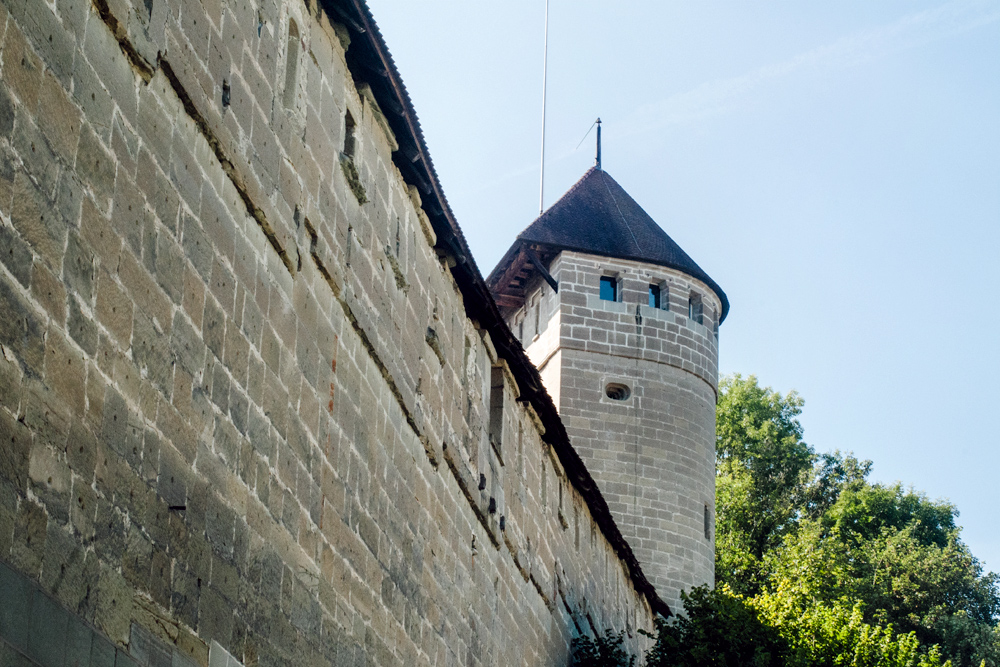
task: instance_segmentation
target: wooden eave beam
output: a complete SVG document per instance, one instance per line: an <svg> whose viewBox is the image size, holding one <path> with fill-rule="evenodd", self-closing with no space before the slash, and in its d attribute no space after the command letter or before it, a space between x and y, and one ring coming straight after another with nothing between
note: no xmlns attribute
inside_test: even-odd
<svg viewBox="0 0 1000 667"><path fill-rule="evenodd" d="M558 283L551 275L548 271L546 266L542 263L535 251L529 246L524 246L524 252L528 259L544 279L550 286L554 292L558 293Z"/></svg>

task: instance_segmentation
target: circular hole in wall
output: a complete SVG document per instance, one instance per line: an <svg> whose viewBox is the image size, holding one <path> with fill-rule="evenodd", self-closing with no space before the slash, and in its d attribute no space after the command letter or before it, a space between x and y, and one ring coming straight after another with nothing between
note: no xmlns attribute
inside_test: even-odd
<svg viewBox="0 0 1000 667"><path fill-rule="evenodd" d="M608 383L605 389L606 396L612 400L623 401L628 399L631 394L630 388L626 385L619 383Z"/></svg>

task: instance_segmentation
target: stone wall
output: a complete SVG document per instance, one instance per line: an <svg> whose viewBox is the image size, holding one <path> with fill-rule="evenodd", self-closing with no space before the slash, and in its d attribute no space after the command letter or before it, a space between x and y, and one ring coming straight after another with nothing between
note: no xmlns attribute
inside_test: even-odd
<svg viewBox="0 0 1000 667"><path fill-rule="evenodd" d="M577 451L598 483L614 517L651 582L673 610L681 608L680 591L705 583L714 584L715 439L714 434L718 356L717 319L721 309L718 298L705 284L675 270L649 264L564 251L551 263L550 272L559 282L558 294L541 283L535 288L551 320L537 339L526 342L528 355L538 364ZM599 282L602 275L618 278L619 302L600 300ZM614 400L605 394L609 382L627 386L631 394L624 400ZM692 295L702 303L702 322L689 318L689 299ZM649 307L649 285L661 287L661 308Z"/></svg>
<svg viewBox="0 0 1000 667"><path fill-rule="evenodd" d="M652 605L606 525L595 521L595 494L574 484L532 404L523 402L515 376L463 299L416 188L405 180L393 160L398 141L363 74L347 68L350 33L315 6L277 0L56 0L3 0L0 10L0 447L0 565L7 608L70 625L104 651L91 664L278 664L564 664L572 636L610 627L627 630L634 649L641 645L636 629L651 626ZM71 659L68 644L43 655L0 613L0 649L11 663L61 664Z"/></svg>

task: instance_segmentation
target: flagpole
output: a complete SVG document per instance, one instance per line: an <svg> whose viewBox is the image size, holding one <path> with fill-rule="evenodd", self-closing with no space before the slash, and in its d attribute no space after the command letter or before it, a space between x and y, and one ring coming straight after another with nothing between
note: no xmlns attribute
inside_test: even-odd
<svg viewBox="0 0 1000 667"><path fill-rule="evenodd" d="M546 102L547 76L547 52L548 32L549 0L546 0L545 7L544 39L543 62L542 119L541 148L540 183L539 215L544 211L544 170L545 154Z"/></svg>

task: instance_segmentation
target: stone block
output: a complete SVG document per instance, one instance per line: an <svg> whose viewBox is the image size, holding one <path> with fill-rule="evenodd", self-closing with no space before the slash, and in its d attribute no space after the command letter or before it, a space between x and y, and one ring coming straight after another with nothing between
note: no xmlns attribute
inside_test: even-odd
<svg viewBox="0 0 1000 667"><path fill-rule="evenodd" d="M52 209L50 200L37 188L25 174L19 171L15 177L13 194L14 198L11 213L11 222L22 238L52 267L61 267L67 232L66 226Z"/></svg>
<svg viewBox="0 0 1000 667"><path fill-rule="evenodd" d="M75 163L76 173L80 175L84 182L89 188L100 211L108 212L115 192L116 164L114 155L102 144L101 140L89 124L85 123L82 129Z"/></svg>
<svg viewBox="0 0 1000 667"><path fill-rule="evenodd" d="M196 375L204 368L206 347L198 333L188 322L182 311L175 311L171 334L171 350L180 367L192 375Z"/></svg>
<svg viewBox="0 0 1000 667"><path fill-rule="evenodd" d="M141 667L140 663L130 656L123 649L117 649L115 659L114 667Z"/></svg>
<svg viewBox="0 0 1000 667"><path fill-rule="evenodd" d="M122 456L125 450L128 419L128 408L124 399L118 391L110 386L106 389L104 400L103 417L101 436L101 442Z"/></svg>
<svg viewBox="0 0 1000 667"><path fill-rule="evenodd" d="M98 80L103 84L130 125L137 126L137 106L136 75L130 63L123 53L115 37L104 22L100 20L88 20L82 53L93 68ZM110 119L110 115L103 120Z"/></svg>
<svg viewBox="0 0 1000 667"><path fill-rule="evenodd" d="M58 81L49 70L43 77L39 93L39 103L38 126L53 151L66 164L70 165L74 164L82 120L82 113L70 99L64 86L70 79L70 72L65 72Z"/></svg>
<svg viewBox="0 0 1000 667"><path fill-rule="evenodd" d="M4 82L19 100L26 109L37 109L38 91L43 69L43 64L28 43L25 37L16 24L11 22L6 33L2 56L3 62Z"/></svg>
<svg viewBox="0 0 1000 667"><path fill-rule="evenodd" d="M214 253L211 243L208 237L194 218L190 216L184 216L183 223L183 246L185 253L204 283L210 283L213 265Z"/></svg>
<svg viewBox="0 0 1000 667"><path fill-rule="evenodd" d="M96 305L96 314L99 321L122 349L127 349L132 339L133 319L133 304L124 291L116 282L110 274L102 271L98 279Z"/></svg>
<svg viewBox="0 0 1000 667"><path fill-rule="evenodd" d="M0 136L9 140L12 136L15 118L15 104L8 91L6 86L0 86Z"/></svg>
<svg viewBox="0 0 1000 667"><path fill-rule="evenodd" d="M90 657L90 667L115 667L115 660L116 650L113 644L103 637L95 633L92 638L91 652Z"/></svg>
<svg viewBox="0 0 1000 667"><path fill-rule="evenodd" d="M58 78L64 86L69 84L76 48L76 37L66 30L50 8L46 6L45 11L33 6L31 10L27 12L22 25L44 63Z"/></svg>
<svg viewBox="0 0 1000 667"><path fill-rule="evenodd" d="M142 667L171 667L171 647L164 641L138 624L133 622L131 629L131 633L128 650L129 655Z"/></svg>
<svg viewBox="0 0 1000 667"><path fill-rule="evenodd" d="M137 312L151 319L158 332L168 333L172 320L172 306L170 300L145 269L131 253L122 251L118 274L119 280L126 289L134 304Z"/></svg>
<svg viewBox="0 0 1000 667"><path fill-rule="evenodd" d="M154 547L152 552L148 585L150 594L155 602L165 608L170 608L172 586L172 565L170 557L161 549Z"/></svg>
<svg viewBox="0 0 1000 667"><path fill-rule="evenodd" d="M224 201L210 188L205 188L202 193L200 220L204 230L219 255L228 259L231 263L235 263L235 249L234 245L235 223L232 214ZM227 291L232 288L232 279L230 279ZM220 302L226 303L225 299L220 298Z"/></svg>
<svg viewBox="0 0 1000 667"><path fill-rule="evenodd" d="M85 540L92 540L95 534L95 527L96 511L98 504L98 496L88 483L79 478L75 478L73 490L70 501L70 523L78 534Z"/></svg>
<svg viewBox="0 0 1000 667"><path fill-rule="evenodd" d="M33 501L25 499L20 502L15 522L15 526L11 551L11 564L32 578L38 578L45 551L46 533L48 519L43 508Z"/></svg>
<svg viewBox="0 0 1000 667"><path fill-rule="evenodd" d="M171 608L179 620L190 627L197 627L198 623L201 586L197 578L189 572L178 567L174 573L172 584L171 603Z"/></svg>
<svg viewBox="0 0 1000 667"><path fill-rule="evenodd" d="M141 189L160 222L173 236L178 236L178 218L180 207L180 199L169 179L148 150L142 149L140 153L137 169L136 180L137 186ZM169 149L164 153L155 153L156 157L166 160L169 156ZM166 136L170 136L168 129Z"/></svg>
<svg viewBox="0 0 1000 667"><path fill-rule="evenodd" d="M133 131L124 125L121 116L116 115L112 121L112 130L110 147L118 162L118 172L119 178L134 179L137 171L137 163L139 147L139 138Z"/></svg>
<svg viewBox="0 0 1000 667"><path fill-rule="evenodd" d="M234 626L233 609L232 605L214 589L206 586L201 593L199 603L198 631L201 636L212 637L227 645L231 640Z"/></svg>
<svg viewBox="0 0 1000 667"><path fill-rule="evenodd" d="M83 198L81 206L80 233L90 247L97 255L104 270L110 272L116 271L118 266L122 239L114 230L105 214L100 211L89 196Z"/></svg>
<svg viewBox="0 0 1000 667"><path fill-rule="evenodd" d="M133 603L132 598L132 588L120 573L110 569L102 569L97 590L97 598L95 614L95 625L113 641L124 645L128 641Z"/></svg>
<svg viewBox="0 0 1000 667"><path fill-rule="evenodd" d="M31 432L19 421L6 411L0 409L0 440L4 445L0 450L0 477L4 478L13 484L15 488L23 494L26 491L29 465L29 454L32 444Z"/></svg>
<svg viewBox="0 0 1000 667"><path fill-rule="evenodd" d="M22 651L27 651L29 635L29 624L31 617L31 604L34 589L28 579L5 563L0 560L0 599L4 600L4 604L0 605L0 638L14 647Z"/></svg>
<svg viewBox="0 0 1000 667"><path fill-rule="evenodd" d="M143 256L143 236L149 215L146 209L143 194L129 176L125 173L117 180L111 219L111 224L116 233L123 238L137 258Z"/></svg>
<svg viewBox="0 0 1000 667"><path fill-rule="evenodd" d="M144 377L156 387L168 399L173 387L173 363L171 358L169 333L165 334L158 331L153 322L140 311L134 318L132 342L132 352L134 360Z"/></svg>
<svg viewBox="0 0 1000 667"><path fill-rule="evenodd" d="M4 406L13 414L18 414L19 408L23 371L10 350L4 347L0 347L0 406Z"/></svg>
<svg viewBox="0 0 1000 667"><path fill-rule="evenodd" d="M46 263L40 260L36 260L33 267L33 277L31 289L32 296L40 303L55 323L61 325L66 321L66 293L64 285Z"/></svg>
<svg viewBox="0 0 1000 667"><path fill-rule="evenodd" d="M164 160L169 158L172 137L173 125L172 119L160 103L159 99L151 91L151 87L157 85L163 75L159 70L150 85L141 91L138 103L139 124L138 129L139 135L149 151L159 159ZM154 164L146 152L147 167L140 167L140 174ZM150 183L146 181L144 191L149 192L148 187ZM146 170L147 176L152 174ZM141 165L144 158L140 158Z"/></svg>
<svg viewBox="0 0 1000 667"><path fill-rule="evenodd" d="M5 225L0 225L0 260L7 268L23 287L28 288L31 280L32 254L28 245L24 242L13 228Z"/></svg>
<svg viewBox="0 0 1000 667"><path fill-rule="evenodd" d="M69 618L69 614L55 601L36 590L31 610L27 654L42 667L64 667L65 647Z"/></svg>
<svg viewBox="0 0 1000 667"><path fill-rule="evenodd" d="M45 382L58 396L59 400L78 417L83 417L86 406L86 368L84 358L63 336L58 330L50 328L46 341L45 372Z"/></svg>
<svg viewBox="0 0 1000 667"><path fill-rule="evenodd" d="M69 311L66 328L71 337L83 350L88 356L92 357L96 354L98 343L98 330L95 322L81 310L77 297L68 298Z"/></svg>
<svg viewBox="0 0 1000 667"><path fill-rule="evenodd" d="M111 131L111 120L114 110L115 104L111 96L100 81L96 72L84 58L77 58L74 64L73 81L73 96L82 109L85 121L84 126L89 125L99 138L105 141L110 141ZM81 126L81 134L86 130ZM106 207L102 205L102 209L106 211ZM88 20L87 24L95 22Z"/></svg>
<svg viewBox="0 0 1000 667"><path fill-rule="evenodd" d="M179 305L183 302L185 273L186 264L182 247L164 230L160 230L156 235L155 268L157 281L174 303Z"/></svg>
<svg viewBox="0 0 1000 667"><path fill-rule="evenodd" d="M70 470L66 464L58 458L57 452L49 446L38 444L32 448L29 463L29 478L32 483L32 490L37 498L45 505L51 517L62 523L68 522L69 496L71 485Z"/></svg>
<svg viewBox="0 0 1000 667"><path fill-rule="evenodd" d="M71 616L68 624L65 645L65 667L91 667L91 657L94 634L91 629L77 618Z"/></svg>

